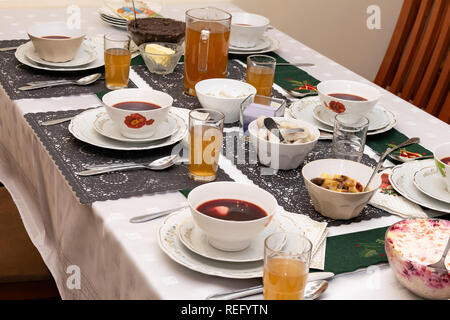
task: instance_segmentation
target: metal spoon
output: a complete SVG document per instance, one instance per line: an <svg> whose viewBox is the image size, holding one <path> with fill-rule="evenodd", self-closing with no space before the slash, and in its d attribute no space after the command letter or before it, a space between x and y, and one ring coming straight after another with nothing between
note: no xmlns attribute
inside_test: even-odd
<svg viewBox="0 0 450 320"><path fill-rule="evenodd" d="M153 220L157 218L162 217L168 215L173 212L189 207L189 205L187 205L176 208L162 211L144 215L134 217L129 220L132 223L141 223Z"/></svg>
<svg viewBox="0 0 450 320"><path fill-rule="evenodd" d="M241 298L254 295L259 294L263 292L263 286L262 285L249 288L226 293L216 294L207 297L206 300L229 300ZM304 300L313 300L320 296L328 287L328 282L324 280L317 280L315 281L307 282L304 293Z"/></svg>
<svg viewBox="0 0 450 320"><path fill-rule="evenodd" d="M298 98L304 98L302 97L313 95L310 93L301 93L291 90L286 90L287 93L292 96Z"/></svg>
<svg viewBox="0 0 450 320"><path fill-rule="evenodd" d="M94 73L96 74L89 75L81 78L77 80L73 80L59 81L30 85L21 87L18 89L24 91L37 89L56 86L73 84L83 86L88 85L98 80L102 75L101 73Z"/></svg>
<svg viewBox="0 0 450 320"><path fill-rule="evenodd" d="M440 260L437 262L433 264L428 265L428 267L437 268L435 269L444 270L446 273L447 271L445 263L445 260L450 248L450 237L447 243L447 245Z"/></svg>
<svg viewBox="0 0 450 320"><path fill-rule="evenodd" d="M367 191L369 185L374 176L377 174L383 163L388 154L402 147L416 143L420 143L420 138L416 137L413 137L400 144L397 146L390 148L386 149L384 153L381 155L379 160L374 170L365 187L363 190L363 192Z"/></svg>
<svg viewBox="0 0 450 320"><path fill-rule="evenodd" d="M176 154L177 155L172 155L160 158L155 160L148 164L136 163L117 164L100 166L79 172L76 173L77 175L82 176L90 176L105 173L117 171L121 171L133 169L140 169L142 168L152 170L163 170L173 166L177 161L180 155Z"/></svg>
<svg viewBox="0 0 450 320"><path fill-rule="evenodd" d="M285 140L281 133L277 123L271 118L270 117L266 117L265 119L264 117L264 126L273 134L278 137L281 143L285 142Z"/></svg>

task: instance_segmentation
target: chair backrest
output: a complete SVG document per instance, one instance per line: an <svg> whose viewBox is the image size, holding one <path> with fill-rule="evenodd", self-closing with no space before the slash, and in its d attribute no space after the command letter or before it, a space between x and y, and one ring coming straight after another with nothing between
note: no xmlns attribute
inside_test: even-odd
<svg viewBox="0 0 450 320"><path fill-rule="evenodd" d="M448 54L450 38L450 0L404 0L402 8L389 46L374 82L444 121L450 124L450 102L449 98L450 68L450 58Z"/></svg>

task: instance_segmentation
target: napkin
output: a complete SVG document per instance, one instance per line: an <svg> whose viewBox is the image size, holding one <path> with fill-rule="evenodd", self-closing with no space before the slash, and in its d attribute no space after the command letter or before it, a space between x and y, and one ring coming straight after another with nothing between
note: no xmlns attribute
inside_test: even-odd
<svg viewBox="0 0 450 320"><path fill-rule="evenodd" d="M326 241L326 237L328 233L327 224L326 222L318 222L312 219L305 215L296 213L291 213L283 210L283 214L289 216L304 233L307 238L311 241L312 245L311 259L310 268L316 269L323 270L325 263Z"/></svg>
<svg viewBox="0 0 450 320"><path fill-rule="evenodd" d="M420 206L416 204L405 198L396 192L392 186L389 181L389 176L393 170L387 169L382 172L382 183L381 187L375 194L370 201L369 204L373 206L384 210L392 214L398 215L403 218L428 218L427 214L424 212Z"/></svg>

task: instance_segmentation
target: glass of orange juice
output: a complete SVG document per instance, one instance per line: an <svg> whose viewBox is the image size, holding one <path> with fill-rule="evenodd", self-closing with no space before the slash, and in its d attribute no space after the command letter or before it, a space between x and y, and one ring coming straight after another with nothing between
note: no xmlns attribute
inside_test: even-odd
<svg viewBox="0 0 450 320"><path fill-rule="evenodd" d="M284 232L276 232L266 238L264 249L264 271L263 275L264 295L264 300L302 300L307 280L311 255L312 244L302 233Z"/></svg>
<svg viewBox="0 0 450 320"><path fill-rule="evenodd" d="M128 86L129 74L131 59L131 37L127 34L106 34L104 37L104 45L105 77L106 87L111 90L126 88Z"/></svg>
<svg viewBox="0 0 450 320"><path fill-rule="evenodd" d="M266 55L251 55L247 57L247 68L246 81L255 87L258 95L270 96L271 95L276 65L276 59L270 56Z"/></svg>
<svg viewBox="0 0 450 320"><path fill-rule="evenodd" d="M218 167L219 156L222 146L224 118L224 113L210 109L194 109L189 114L189 130L190 154L189 175L191 179L198 181L209 182L215 180Z"/></svg>

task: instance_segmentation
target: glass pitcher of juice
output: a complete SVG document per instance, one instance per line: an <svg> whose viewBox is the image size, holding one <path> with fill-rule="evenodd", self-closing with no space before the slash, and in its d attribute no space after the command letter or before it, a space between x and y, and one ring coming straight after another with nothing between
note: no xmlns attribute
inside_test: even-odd
<svg viewBox="0 0 450 320"><path fill-rule="evenodd" d="M186 13L186 26L184 67L184 89L185 93L195 96L195 87L196 83L204 79L217 78L223 78L226 76L228 57L228 51L231 21L231 14L219 9L211 7L190 9Z"/></svg>

